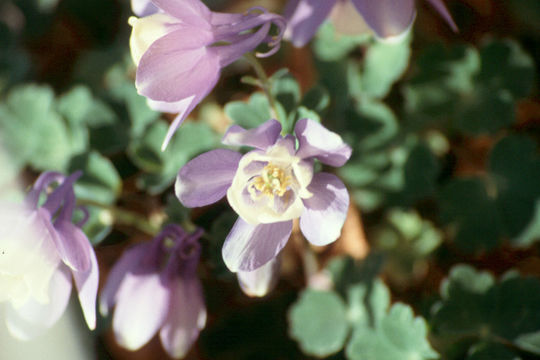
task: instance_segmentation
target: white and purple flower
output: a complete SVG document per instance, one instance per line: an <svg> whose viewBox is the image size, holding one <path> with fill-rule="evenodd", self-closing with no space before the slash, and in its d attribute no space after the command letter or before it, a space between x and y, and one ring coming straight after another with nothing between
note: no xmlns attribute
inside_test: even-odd
<svg viewBox="0 0 540 360"><path fill-rule="evenodd" d="M124 252L109 274L107 282L100 297L100 311L105 317L114 305L113 328L116 340L120 345L130 350L136 350L143 346L159 331L159 337L164 348L171 357L178 358L185 356L206 323L206 311L201 283L196 274L200 256L200 247L198 240L203 231L199 230L192 234L187 233L177 225L168 225L153 241L136 245Z"/></svg>
<svg viewBox="0 0 540 360"><path fill-rule="evenodd" d="M379 38L388 40L402 36L412 27L416 14L415 0L289 0L285 12L288 23L285 38L290 39L294 46L300 47L305 45L314 35L319 27L333 12L339 17L337 13L350 17L350 2L353 4L361 18L358 22L363 22ZM457 27L442 0L428 0L455 32Z"/></svg>
<svg viewBox="0 0 540 360"><path fill-rule="evenodd" d="M275 120L270 120L254 129L246 130L236 125L230 127L223 139L223 144L237 146L250 146L256 148L244 155L231 150L219 149L207 152L188 162L179 172L176 183L176 195L186 207L198 207L216 202L226 195L230 205L238 213L239 217L225 241L222 252L225 263L232 272L250 272L261 267L276 257L287 242L292 231L293 219L300 218L300 229L308 241L315 245L326 245L336 240L339 236L346 217L349 201L349 195L344 185L335 175L323 172L314 174L313 167L315 158L324 164L337 167L342 166L350 157L351 149L339 136L312 120L302 119L295 125L295 135L281 136L281 124Z"/></svg>
<svg viewBox="0 0 540 360"><path fill-rule="evenodd" d="M0 204L0 301L7 302L6 324L11 334L19 339L28 340L39 335L54 325L64 312L71 294L73 277L85 319L90 329L94 329L96 324L96 300L98 285L98 267L94 251L88 239L79 227L71 222L76 205L73 184L82 173L78 172L68 177L54 172L46 172L38 178L23 205ZM56 183L57 187L51 191L50 186ZM46 195L42 207L39 201Z"/></svg>
<svg viewBox="0 0 540 360"><path fill-rule="evenodd" d="M214 87L219 79L221 68L230 64L263 43L271 47L269 51L258 56L268 56L276 52L279 48L281 37L286 25L284 18L259 7L253 8L243 14L233 14L212 12L199 0L152 0L152 4L160 10L156 13L139 19L132 17L129 21L133 28L130 43L132 57L137 65L136 86L139 93L147 98L150 106L156 110L178 114L170 127L163 144L164 149L176 130L187 116L195 107ZM278 33L275 37L269 35L272 23L278 27ZM147 3L136 3L142 13L146 13Z"/></svg>

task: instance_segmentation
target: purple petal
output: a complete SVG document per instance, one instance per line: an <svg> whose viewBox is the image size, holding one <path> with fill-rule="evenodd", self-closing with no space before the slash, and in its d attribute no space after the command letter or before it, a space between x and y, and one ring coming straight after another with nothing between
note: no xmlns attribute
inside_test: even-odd
<svg viewBox="0 0 540 360"><path fill-rule="evenodd" d="M458 28L453 19L446 6L442 0L428 0L435 9L436 9L446 22L447 22L454 32L458 32Z"/></svg>
<svg viewBox="0 0 540 360"><path fill-rule="evenodd" d="M358 11L361 14L365 21L376 34L379 38L385 38L397 36L407 31L413 23L416 13L414 0L352 0Z"/></svg>
<svg viewBox="0 0 540 360"><path fill-rule="evenodd" d="M316 173L311 183L307 189L314 194L311 198L303 200L305 207L304 211L300 218L300 227L303 234L310 243L320 246L326 245L336 240L339 236L347 215L349 200L349 195L347 190L339 178L332 174L326 173Z"/></svg>
<svg viewBox="0 0 540 360"><path fill-rule="evenodd" d="M131 0L131 6L132 10L137 16L142 17L150 15L155 13L159 10L154 4L153 5L151 0Z"/></svg>
<svg viewBox="0 0 540 360"><path fill-rule="evenodd" d="M160 274L156 272L136 275L132 273L127 274L119 289L116 307L113 317L113 328L116 340L120 345L130 350L135 350L140 348L150 340L162 325L166 317L169 304L169 290L161 283Z"/></svg>
<svg viewBox="0 0 540 360"><path fill-rule="evenodd" d="M280 252L287 242L292 231L292 221L288 221L268 224L250 225L239 217L227 237L222 249L222 255L226 265L232 272L243 271L252 271L262 266L275 257Z"/></svg>
<svg viewBox="0 0 540 360"><path fill-rule="evenodd" d="M213 52L208 50L205 46L213 42L212 33L193 27L185 27L169 33L154 41L141 58L136 75L136 86L139 93L153 100L167 102L176 102L191 97L202 98L208 94L218 81L220 70L219 59Z"/></svg>
<svg viewBox="0 0 540 360"><path fill-rule="evenodd" d="M329 15L332 8L335 4L337 0L291 0L287 5L285 12L285 16L288 20L288 24L285 33L285 38L290 39L294 46L301 47L305 45L314 35L319 27Z"/></svg>
<svg viewBox="0 0 540 360"><path fill-rule="evenodd" d="M76 287L78 291L78 296L84 316L88 326L92 331L96 326L96 301L98 288L99 274L97 259L93 248L87 240L85 252L87 253L90 259L90 268L86 271L72 271Z"/></svg>
<svg viewBox="0 0 540 360"><path fill-rule="evenodd" d="M202 97L193 96L175 103L177 115L169 127L165 138L162 145L161 150L164 151L178 128L189 114L199 103L202 99ZM203 97L207 95L205 93Z"/></svg>
<svg viewBox="0 0 540 360"><path fill-rule="evenodd" d="M217 149L202 154L188 162L179 172L177 178L175 186L175 191L176 195L182 204L187 207L198 207L208 205L216 202L226 195L227 191L231 184L234 177L242 154L230 150L222 149Z"/></svg>
<svg viewBox="0 0 540 360"><path fill-rule="evenodd" d="M91 265L90 254L87 248L89 244L89 241L85 234L76 226L69 222L65 221L57 221L54 226L58 235L54 237L56 247L61 258L64 263L73 270L85 272L89 270Z"/></svg>
<svg viewBox="0 0 540 360"><path fill-rule="evenodd" d="M153 4L160 8L165 12L177 18L185 23L197 26L206 27L210 27L209 22L211 18L211 11L199 0L152 0Z"/></svg>
<svg viewBox="0 0 540 360"><path fill-rule="evenodd" d="M9 305L6 312L6 324L11 334L15 337L22 340L29 340L39 335L54 325L63 314L67 306L70 296L72 286L71 281L71 276L68 269L65 265L60 265L52 277L49 284L49 302L45 304L39 303L32 299L29 300L20 307L16 308Z"/></svg>
<svg viewBox="0 0 540 360"><path fill-rule="evenodd" d="M145 243L131 247L126 250L115 264L109 274L108 273L107 281L101 293L99 304L100 312L103 316L107 316L111 308L113 307L117 300L117 294L122 282L127 274L137 267L142 257L147 254L151 245L150 243Z"/></svg>
<svg viewBox="0 0 540 360"><path fill-rule="evenodd" d="M279 256L274 258L262 266L253 271L248 272L240 271L237 272L237 277L242 290L247 295L253 297L263 297L274 288L277 283L281 262Z"/></svg>
<svg viewBox="0 0 540 360"><path fill-rule="evenodd" d="M320 124L310 119L300 119L295 126L295 133L299 143L299 147L296 155L301 158L306 159L314 157L323 163L331 166L338 167L343 165L350 158L352 150L342 139L338 134L330 131Z"/></svg>
<svg viewBox="0 0 540 360"><path fill-rule="evenodd" d="M231 125L223 137L222 143L226 145L237 146L249 146L264 150L268 147L275 144L280 135L282 129L281 125L277 120L271 119L262 124L256 128L247 130L237 125Z"/></svg>
<svg viewBox="0 0 540 360"><path fill-rule="evenodd" d="M180 358L184 357L198 337L200 330L206 325L206 311L201 284L197 278L177 278L170 283L171 299L168 313L159 334L163 346L169 355L174 358Z"/></svg>

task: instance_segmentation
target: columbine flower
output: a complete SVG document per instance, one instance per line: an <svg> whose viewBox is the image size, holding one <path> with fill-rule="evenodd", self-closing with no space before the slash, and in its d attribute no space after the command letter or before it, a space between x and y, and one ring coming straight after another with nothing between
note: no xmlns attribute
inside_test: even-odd
<svg viewBox="0 0 540 360"><path fill-rule="evenodd" d="M73 276L85 318L89 328L94 329L96 322L95 308L98 282L98 268L94 251L88 239L78 226L72 223L72 217L75 207L74 182L80 175L80 171L66 178L59 173L47 172L38 178L24 205L0 205L0 301L7 301L6 324L11 334L19 339L28 340L38 335L55 324L65 310L71 293ZM38 201L54 182L59 184L47 197L41 207Z"/></svg>
<svg viewBox="0 0 540 360"><path fill-rule="evenodd" d="M309 119L302 119L295 125L295 135L280 136L281 124L275 120L270 120L255 129L247 130L235 125L229 128L223 139L223 144L251 146L257 148L244 155L230 150L220 149L205 153L188 162L179 172L176 183L176 195L186 207L197 207L214 203L226 195L230 205L240 216L225 240L222 252L225 263L231 271L252 271L262 266L275 257L285 245L292 231L292 220L300 217L300 227L307 240L316 245L325 245L334 241L338 238L345 220L349 201L348 193L343 183L334 175L327 173L313 173L313 163L314 159L331 166L341 166L350 158L351 148L342 141L341 137Z"/></svg>
<svg viewBox="0 0 540 360"><path fill-rule="evenodd" d="M291 40L293 44L298 47L304 46L314 35L318 28L331 13L332 11L343 14L343 8L348 8L348 2L352 2L354 6L366 24L378 38L387 39L399 37L407 32L412 25L416 14L414 0L289 0L285 12L289 24L284 36ZM442 0L428 0L442 16L454 31L457 31L457 27Z"/></svg>
<svg viewBox="0 0 540 360"><path fill-rule="evenodd" d="M113 328L117 343L130 350L136 350L148 342L158 331L163 346L170 356L176 358L183 357L197 338L206 321L206 313L201 284L195 273L200 255L200 247L198 240L202 231L189 235L176 225L169 225L151 242L137 245L127 250L112 269L100 298L100 310L103 315L107 315L110 309L116 304L113 319Z"/></svg>
<svg viewBox="0 0 540 360"><path fill-rule="evenodd" d="M162 11L140 19L130 18L129 22L133 27L130 43L132 57L137 65L136 86L139 93L148 98L150 107L160 111L178 113L170 127L163 144L164 149L173 134L193 108L215 87L220 75L220 70L238 59L245 53L254 50L260 43L267 43L272 50L257 56L268 56L278 51L285 20L280 16L269 13L263 8L253 8L244 14L232 14L211 12L200 0L152 0L153 4ZM278 25L279 34L273 37L269 35L271 24Z"/></svg>

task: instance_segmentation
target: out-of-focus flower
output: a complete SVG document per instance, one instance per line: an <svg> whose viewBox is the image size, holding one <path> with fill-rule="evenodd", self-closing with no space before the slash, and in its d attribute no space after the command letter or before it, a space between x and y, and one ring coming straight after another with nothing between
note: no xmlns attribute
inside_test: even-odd
<svg viewBox="0 0 540 360"><path fill-rule="evenodd" d="M37 180L23 205L0 204L0 301L7 301L6 324L11 334L19 339L26 340L33 338L54 325L65 310L71 293L73 277L85 318L89 328L94 329L96 322L95 310L98 282L98 268L95 253L87 237L78 226L71 222L76 203L73 184L81 174L79 172L67 177L55 172L48 172L41 175ZM52 192L46 193L55 182L59 184ZM38 205L45 192L45 200L42 206Z"/></svg>
<svg viewBox="0 0 540 360"><path fill-rule="evenodd" d="M122 346L130 350L138 349L148 342L158 331L163 347L172 358L184 357L206 323L206 311L201 284L196 275L196 270L200 256L200 247L198 239L203 231L199 230L190 235L185 232L178 225L168 225L153 241L137 245L127 250L118 261L110 272L107 282L100 297L100 312L106 316L111 308L116 305L113 317L113 328L116 340Z"/></svg>
<svg viewBox="0 0 540 360"><path fill-rule="evenodd" d="M410 30L416 15L415 0L409 0L293 0L289 0L285 12L288 23L285 37L298 47L304 46L314 35L318 28L331 13L335 12L333 18L340 17L337 13L346 14L342 9L350 7L348 2L352 2L357 11L367 26L378 38L388 40L402 36ZM453 30L457 32L457 27L442 0L428 0L447 22ZM338 24L343 29L343 24Z"/></svg>
<svg viewBox="0 0 540 360"><path fill-rule="evenodd" d="M214 87L219 79L221 68L226 66L237 60L247 52L253 51L259 44L265 43L272 48L267 53L257 53L260 57L272 55L278 50L286 23L283 17L270 13L259 7L253 8L242 14L233 14L212 12L199 0L151 0L160 11L144 18L130 18L129 23L133 26L130 44L132 57L137 66L136 79L136 86L139 93L147 98L150 106L158 111L178 113L170 127L163 144L164 150L176 130L187 116L195 107ZM278 27L278 33L275 37L269 35L272 23Z"/></svg>
<svg viewBox="0 0 540 360"><path fill-rule="evenodd" d="M237 274L238 281L243 292L250 297L262 297L269 293L274 288L277 283L281 263L279 255L262 266L250 272L238 271Z"/></svg>
<svg viewBox="0 0 540 360"><path fill-rule="evenodd" d="M302 119L295 125L295 135L280 136L281 126L277 120L270 120L253 130L246 130L236 125L230 127L223 139L224 145L249 146L256 148L244 155L231 150L219 149L205 153L188 162L179 172L176 183L176 195L186 207L197 207L214 203L226 195L230 205L240 215L225 241L222 252L225 263L231 271L249 272L259 268L274 258L286 244L292 230L293 219L300 218L300 229L310 243L317 245L325 245L336 240L339 236L346 217L349 200L349 195L344 185L335 175L323 172L314 174L313 167L314 159L331 166L342 166L351 156L351 148L343 142L340 136L328 130L316 122L308 119Z"/></svg>

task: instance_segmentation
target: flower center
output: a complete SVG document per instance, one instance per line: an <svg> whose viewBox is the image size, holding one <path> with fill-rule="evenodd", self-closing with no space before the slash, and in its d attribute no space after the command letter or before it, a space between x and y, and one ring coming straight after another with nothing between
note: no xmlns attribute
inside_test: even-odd
<svg viewBox="0 0 540 360"><path fill-rule="evenodd" d="M254 178L252 183L253 187L262 193L270 197L274 197L276 195L280 197L284 195L287 190L287 188L291 183L291 177L286 175L285 171L279 167L270 163L264 167L261 175Z"/></svg>

